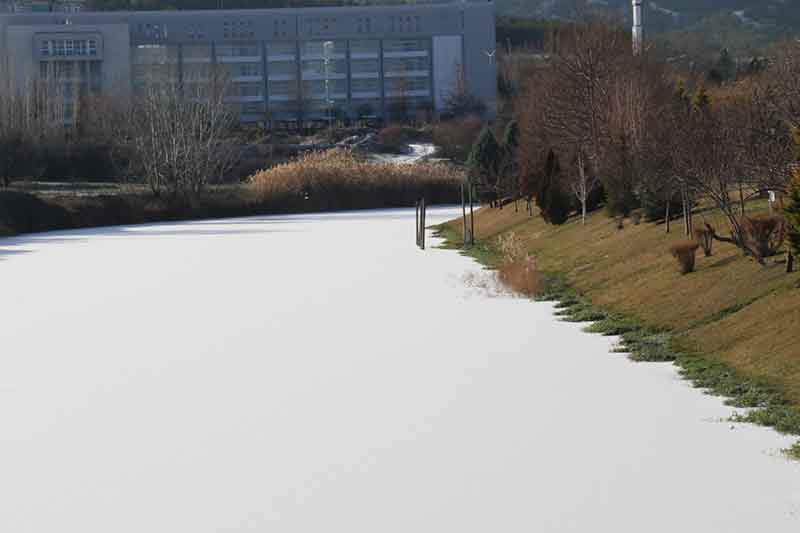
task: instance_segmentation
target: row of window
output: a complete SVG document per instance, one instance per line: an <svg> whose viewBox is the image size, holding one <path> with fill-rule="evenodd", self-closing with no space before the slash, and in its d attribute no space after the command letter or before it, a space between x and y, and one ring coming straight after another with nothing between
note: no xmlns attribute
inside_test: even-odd
<svg viewBox="0 0 800 533"><path fill-rule="evenodd" d="M333 78L346 77L347 73L346 61L338 60L326 62L319 60L302 61L301 68L301 74L303 78L310 78L322 76L329 76ZM426 58L409 58L393 61L385 61L384 70L387 76L403 77L404 73L424 73L423 78L429 71L429 65ZM224 64L225 73L232 78L247 77L259 77L264 75L261 62L250 62L246 63ZM379 74L379 65L377 60L371 59L364 60L352 60L351 65L351 73L356 80L359 75L373 75L377 78ZM184 79L208 79L213 67L207 63L198 64L188 63L183 65L182 71ZM297 64L293 62L278 62L269 64L269 77L297 78ZM173 64L148 64L134 63L135 72L146 72L157 67L162 67L177 73L177 66Z"/></svg>
<svg viewBox="0 0 800 533"><path fill-rule="evenodd" d="M84 56L88 50L93 56L97 51L97 40L81 40L42 41L42 55L78 55L75 50L81 50ZM346 55L347 41L337 40L335 41L308 41L300 43L300 55L306 57L337 58ZM134 61L142 63L168 62L177 60L177 45L149 45L137 45L134 49ZM252 57L262 57L261 43L255 42L243 42L234 44L217 44L215 52L218 59ZM384 54L415 52L419 55L427 55L429 50L429 40L384 40L383 45ZM281 41L267 43L267 57L272 61L280 61L284 58L295 58L298 51L294 42ZM212 57L212 47L210 43L182 45L182 55L185 61L200 60L210 61ZM379 56L380 40L350 40L350 54L361 56L370 55ZM58 50L64 53L54 54L52 50Z"/></svg>
<svg viewBox="0 0 800 533"><path fill-rule="evenodd" d="M97 56L98 52L98 43L97 39L48 39L40 41L40 55L44 57L67 57L76 56L83 57L87 56L90 57Z"/></svg>

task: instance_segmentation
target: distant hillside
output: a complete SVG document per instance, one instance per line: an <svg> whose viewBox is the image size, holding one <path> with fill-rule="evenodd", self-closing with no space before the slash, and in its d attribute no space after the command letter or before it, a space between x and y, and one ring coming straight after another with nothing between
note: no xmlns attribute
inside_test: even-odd
<svg viewBox="0 0 800 533"><path fill-rule="evenodd" d="M702 38L707 46L740 49L762 46L780 37L800 34L800 0L660 0L654 1L644 0L646 31L680 39L688 32ZM505 15L551 19L569 19L575 16L576 0L496 0L498 12ZM631 14L631 0L594 0L587 3L594 9L600 9L630 21Z"/></svg>

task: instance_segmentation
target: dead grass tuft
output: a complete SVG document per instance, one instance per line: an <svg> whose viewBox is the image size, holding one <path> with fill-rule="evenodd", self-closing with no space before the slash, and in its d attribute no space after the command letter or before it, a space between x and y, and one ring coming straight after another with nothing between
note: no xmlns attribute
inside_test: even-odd
<svg viewBox="0 0 800 533"><path fill-rule="evenodd" d="M498 248L502 256L503 262L498 269L498 277L502 284L512 290L527 296L539 296L545 288L545 278L537 269L535 258L528 254L526 245L522 238L514 231L498 236Z"/></svg>

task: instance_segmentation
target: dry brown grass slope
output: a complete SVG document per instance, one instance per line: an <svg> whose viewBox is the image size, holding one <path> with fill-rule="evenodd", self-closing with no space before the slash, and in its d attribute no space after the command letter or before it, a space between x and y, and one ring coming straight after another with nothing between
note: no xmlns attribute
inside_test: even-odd
<svg viewBox="0 0 800 533"><path fill-rule="evenodd" d="M483 209L476 214L476 235L479 240L491 239L513 230L535 256L540 270L564 273L572 285L601 307L640 318L647 326L668 328L677 333L680 344L708 357L718 359L732 366L744 375L764 379L781 389L789 400L800 407L800 274L786 275L784 263L771 258L764 267L745 257L732 245L716 242L711 258L698 253L696 271L687 275L680 275L676 261L667 251L671 245L684 239L680 225L674 222L671 234L666 234L663 225L642 222L639 226L627 221L624 229L618 230L615 222L599 212L590 216L585 227L577 219L559 227L549 226L538 216L529 220L522 208L516 213L512 205L501 210ZM697 217L700 222L704 218L719 228L724 227L719 214L708 212ZM460 232L460 221L453 221L452 228ZM752 204L753 213L764 205Z"/></svg>

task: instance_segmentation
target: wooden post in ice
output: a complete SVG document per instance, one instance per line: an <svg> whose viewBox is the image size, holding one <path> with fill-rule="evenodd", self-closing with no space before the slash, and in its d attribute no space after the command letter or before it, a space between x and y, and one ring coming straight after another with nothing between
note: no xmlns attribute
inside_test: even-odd
<svg viewBox="0 0 800 533"><path fill-rule="evenodd" d="M471 182L469 185L469 194L470 216L470 224L469 239L470 245L474 244L474 233L475 235L474 226L474 222L473 199L473 192L474 186Z"/></svg>
<svg viewBox="0 0 800 533"><path fill-rule="evenodd" d="M420 246L422 250L425 250L425 238L426 216L426 203L424 195L421 200L421 214L420 237Z"/></svg>
<svg viewBox="0 0 800 533"><path fill-rule="evenodd" d="M415 205L415 242L416 246L420 246L420 204L418 200Z"/></svg>
<svg viewBox="0 0 800 533"><path fill-rule="evenodd" d="M464 183L462 183L460 188L461 196L462 211L463 233L463 245L466 245L468 240L467 231L467 226L466 207L465 198Z"/></svg>

